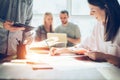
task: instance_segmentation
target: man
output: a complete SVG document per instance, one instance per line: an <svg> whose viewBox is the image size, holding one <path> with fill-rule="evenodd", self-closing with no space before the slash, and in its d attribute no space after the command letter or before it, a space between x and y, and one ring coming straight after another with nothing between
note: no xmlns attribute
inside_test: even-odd
<svg viewBox="0 0 120 80"><path fill-rule="evenodd" d="M23 37L23 30L26 28L22 27L21 28L12 26L14 22L18 22L24 24L29 25L31 21L32 17L32 12L33 0L0 0L0 59L2 59L10 55L12 55L16 54L17 50L16 50L18 42L17 40L22 41ZM28 32L26 33L24 33L28 35L30 33Z"/></svg>
<svg viewBox="0 0 120 80"><path fill-rule="evenodd" d="M67 35L67 39L68 41L67 46L69 46L69 47L74 45L80 42L80 36L81 38L79 27L76 25L70 22L68 22L69 15L68 11L64 10L60 12L60 16L61 22L62 24L58 26L55 30L56 33L66 33Z"/></svg>

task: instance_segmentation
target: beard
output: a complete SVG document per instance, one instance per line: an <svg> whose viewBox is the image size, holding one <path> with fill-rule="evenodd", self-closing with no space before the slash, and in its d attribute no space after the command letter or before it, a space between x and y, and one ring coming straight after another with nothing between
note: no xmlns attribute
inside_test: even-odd
<svg viewBox="0 0 120 80"><path fill-rule="evenodd" d="M67 24L67 21L62 21L62 24Z"/></svg>

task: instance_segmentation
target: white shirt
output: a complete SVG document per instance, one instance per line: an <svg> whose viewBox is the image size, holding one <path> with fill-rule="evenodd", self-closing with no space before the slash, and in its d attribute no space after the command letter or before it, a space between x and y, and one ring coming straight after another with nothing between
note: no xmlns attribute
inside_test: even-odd
<svg viewBox="0 0 120 80"><path fill-rule="evenodd" d="M102 23L97 23L97 24L94 28L93 32L92 32L91 36L90 36L87 38L82 42L81 43L81 44L76 45L76 49L77 47L78 49L82 47L83 48L94 51L102 52L106 54L111 54L112 55L119 56L120 58L120 28L119 30L116 37L114 42L113 43L110 41L105 42L104 39L104 27Z"/></svg>

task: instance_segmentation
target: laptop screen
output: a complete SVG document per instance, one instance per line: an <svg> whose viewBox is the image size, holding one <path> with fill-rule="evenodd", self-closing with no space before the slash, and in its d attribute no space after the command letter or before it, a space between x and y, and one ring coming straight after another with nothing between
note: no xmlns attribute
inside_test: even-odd
<svg viewBox="0 0 120 80"><path fill-rule="evenodd" d="M63 47L61 46L66 47L67 41L67 34L63 33L47 33L47 39L53 38L57 39L55 38L59 39L55 42L57 42L57 45L55 47L59 46ZM64 46L62 45L65 44Z"/></svg>

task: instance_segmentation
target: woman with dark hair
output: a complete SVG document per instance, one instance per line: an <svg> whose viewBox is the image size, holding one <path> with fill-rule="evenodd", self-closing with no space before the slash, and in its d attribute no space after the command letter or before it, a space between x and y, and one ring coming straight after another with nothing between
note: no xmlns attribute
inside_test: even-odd
<svg viewBox="0 0 120 80"><path fill-rule="evenodd" d="M114 42L114 40L119 29L120 25L120 6L118 2L116 1L118 0L108 0L110 1L106 0L98 0L100 1L92 0L88 0L89 5L90 3L90 10L93 6L96 6L98 7L102 10L104 10L105 14L103 23L105 27L105 31L104 36L105 41L110 41ZM95 16L94 15L94 13L92 9L91 11L91 15ZM91 5L93 5L92 7Z"/></svg>
<svg viewBox="0 0 120 80"><path fill-rule="evenodd" d="M74 46L75 47L60 49L52 48L50 52L51 55L54 55L58 53L70 52L73 53L83 54L94 60L104 60L109 62L115 65L120 67L120 6L117 0L88 0L89 5L90 9L90 15L94 16L97 20L98 21L97 25L95 25L94 29L90 37L89 37L78 45Z"/></svg>

